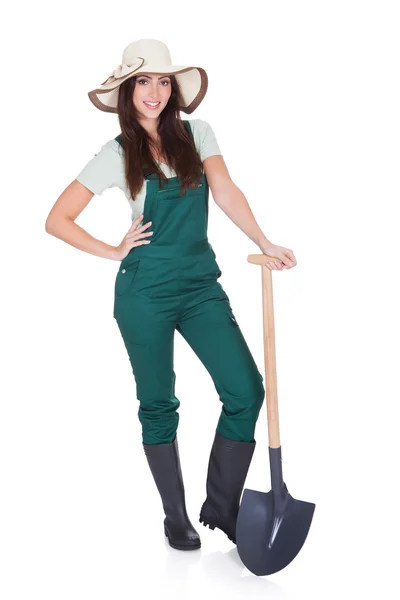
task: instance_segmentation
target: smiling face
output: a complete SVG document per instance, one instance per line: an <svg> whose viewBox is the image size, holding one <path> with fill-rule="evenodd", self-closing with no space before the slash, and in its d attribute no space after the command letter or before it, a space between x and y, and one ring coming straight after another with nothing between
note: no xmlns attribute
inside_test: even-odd
<svg viewBox="0 0 400 600"><path fill-rule="evenodd" d="M133 102L136 109L143 120L153 119L157 119L168 102L171 95L171 81L169 75L151 74L140 74L137 77L133 93ZM152 104L156 104L153 109Z"/></svg>

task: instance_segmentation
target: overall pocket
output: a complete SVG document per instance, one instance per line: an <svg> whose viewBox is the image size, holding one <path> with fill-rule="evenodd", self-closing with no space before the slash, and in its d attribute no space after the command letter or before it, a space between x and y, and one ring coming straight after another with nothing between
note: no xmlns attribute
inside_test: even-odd
<svg viewBox="0 0 400 600"><path fill-rule="evenodd" d="M168 192L174 191L176 196L177 189L178 190L182 190L182 186L181 185L177 185L175 186L167 187L164 189L159 190L155 193L157 193L157 197L159 198L161 194ZM205 184L201 183L197 183L196 185L195 183L195 188L189 188L184 196L186 195L188 191L194 192L197 191L202 191L201 188L203 188ZM170 198L164 197L166 198L161 197L161 199L172 199Z"/></svg>
<svg viewBox="0 0 400 600"><path fill-rule="evenodd" d="M134 281L138 271L140 262L140 259L138 259L133 262L125 267L121 265L119 270L118 270L115 282L115 296L119 297L125 294L131 287Z"/></svg>

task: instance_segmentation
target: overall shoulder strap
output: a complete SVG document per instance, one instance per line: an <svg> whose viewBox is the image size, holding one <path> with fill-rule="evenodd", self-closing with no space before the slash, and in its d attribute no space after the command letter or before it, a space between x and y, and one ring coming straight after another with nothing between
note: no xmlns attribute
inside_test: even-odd
<svg viewBox="0 0 400 600"><path fill-rule="evenodd" d="M118 135L114 138L118 143L119 143L122 148L124 148L123 137L122 138L122 133Z"/></svg>
<svg viewBox="0 0 400 600"><path fill-rule="evenodd" d="M194 143L194 138L193 133L190 124L191 123L187 120L183 120L183 122L191 137Z"/></svg>

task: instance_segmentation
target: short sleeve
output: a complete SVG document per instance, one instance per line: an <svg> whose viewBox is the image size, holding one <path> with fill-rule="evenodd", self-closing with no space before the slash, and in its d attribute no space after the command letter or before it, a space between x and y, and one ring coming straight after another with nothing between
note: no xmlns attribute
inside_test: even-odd
<svg viewBox="0 0 400 600"><path fill-rule="evenodd" d="M115 148L114 140L110 140L100 148L100 149L94 156L83 168L76 177L78 181L94 193L100 196L107 188L116 187L121 165L121 157Z"/></svg>
<svg viewBox="0 0 400 600"><path fill-rule="evenodd" d="M200 157L202 162L210 156L215 155L223 155L220 149L214 133L212 127L205 121L198 119L196 120L195 141L197 141L197 145Z"/></svg>

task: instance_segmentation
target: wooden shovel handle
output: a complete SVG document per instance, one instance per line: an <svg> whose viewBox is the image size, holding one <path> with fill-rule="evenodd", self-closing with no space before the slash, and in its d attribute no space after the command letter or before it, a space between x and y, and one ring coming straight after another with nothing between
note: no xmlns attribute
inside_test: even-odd
<svg viewBox="0 0 400 600"><path fill-rule="evenodd" d="M279 260L275 257L272 257L265 254L253 254L248 256L248 262L262 266L262 295L263 317L264 362L265 370L266 403L267 411L269 446L271 448L280 448L279 416L278 411L277 381L275 341L274 312L273 301L272 271L264 266L269 262Z"/></svg>

